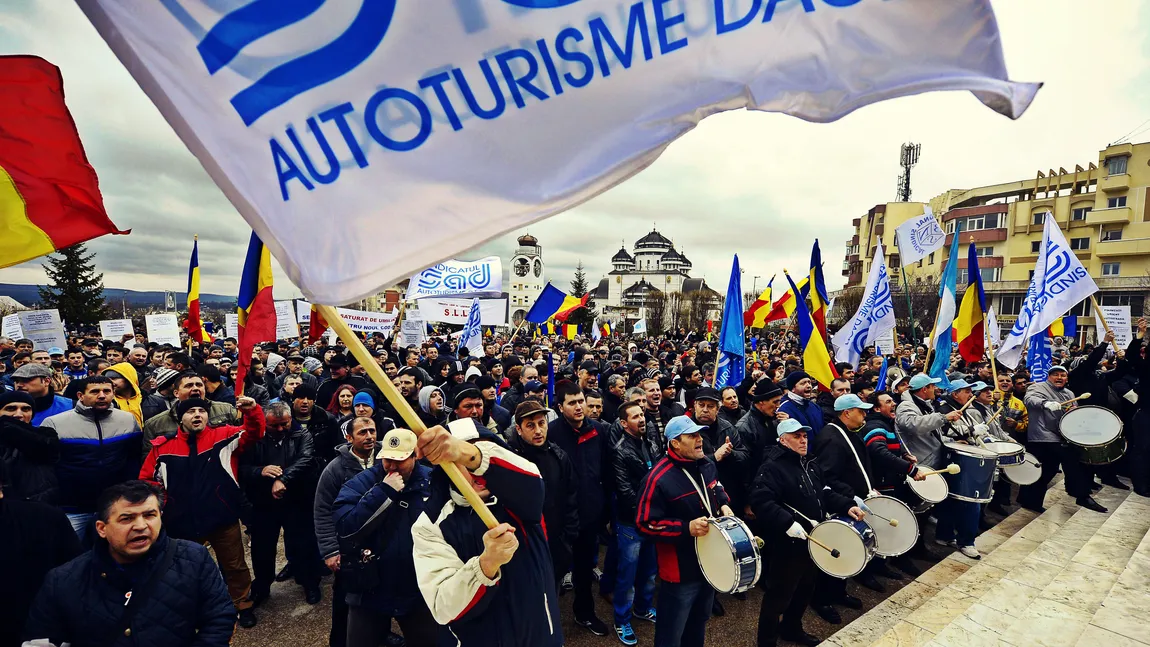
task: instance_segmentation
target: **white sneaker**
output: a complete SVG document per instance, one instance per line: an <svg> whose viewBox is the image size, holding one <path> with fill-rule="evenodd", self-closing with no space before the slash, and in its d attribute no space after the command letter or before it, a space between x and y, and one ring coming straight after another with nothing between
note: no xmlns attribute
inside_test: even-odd
<svg viewBox="0 0 1150 647"><path fill-rule="evenodd" d="M959 548L959 551L965 556L971 559L977 560L981 560L981 555L975 546L971 545L972 546L964 546Z"/></svg>
<svg viewBox="0 0 1150 647"><path fill-rule="evenodd" d="M596 566L593 570L593 577L596 582L601 581L603 573L601 569Z"/></svg>
<svg viewBox="0 0 1150 647"><path fill-rule="evenodd" d="M563 576L561 583L561 589L566 591L573 590L573 585L572 574L569 572Z"/></svg>

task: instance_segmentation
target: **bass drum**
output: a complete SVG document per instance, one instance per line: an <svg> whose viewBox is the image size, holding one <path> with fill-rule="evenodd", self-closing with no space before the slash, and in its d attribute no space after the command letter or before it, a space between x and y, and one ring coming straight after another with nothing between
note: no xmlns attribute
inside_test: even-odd
<svg viewBox="0 0 1150 647"><path fill-rule="evenodd" d="M735 517L721 517L709 520L711 527L707 534L695 539L696 554L702 571L709 584L718 592L733 594L747 591L757 583L761 573L761 561L757 540L743 521Z"/></svg>
<svg viewBox="0 0 1150 647"><path fill-rule="evenodd" d="M1092 465L1103 465L1111 463L1122 457L1126 450L1126 442L1122 435L1123 423L1117 415L1108 409L1098 406L1088 405L1074 408L1064 414L1059 423L1059 431L1076 454L1080 462Z"/></svg>
<svg viewBox="0 0 1150 647"><path fill-rule="evenodd" d="M868 498L864 502L871 511L864 518L864 522L868 524L876 536L875 554L884 557L892 557L902 555L914 547L919 535L918 523L913 511L904 503L898 499L888 496L881 495Z"/></svg>
<svg viewBox="0 0 1150 647"><path fill-rule="evenodd" d="M809 537L821 542L822 546L808 540L808 547L812 560L819 569L831 576L844 579L856 576L863 570L876 553L876 535L868 524L845 515L839 515L817 525L808 533ZM829 549L839 550L839 557L834 557Z"/></svg>

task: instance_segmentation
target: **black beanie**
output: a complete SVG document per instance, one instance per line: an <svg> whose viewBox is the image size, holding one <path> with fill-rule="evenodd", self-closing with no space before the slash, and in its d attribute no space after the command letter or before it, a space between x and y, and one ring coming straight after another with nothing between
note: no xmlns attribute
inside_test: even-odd
<svg viewBox="0 0 1150 647"><path fill-rule="evenodd" d="M189 398L189 399L177 402L176 407L177 418L181 419L191 408L198 407L204 408L205 412L210 412L212 402L199 398Z"/></svg>
<svg viewBox="0 0 1150 647"><path fill-rule="evenodd" d="M1 408L15 402L24 403L30 406L34 406L34 401L31 395L25 392L19 391L8 391L0 393L0 408Z"/></svg>

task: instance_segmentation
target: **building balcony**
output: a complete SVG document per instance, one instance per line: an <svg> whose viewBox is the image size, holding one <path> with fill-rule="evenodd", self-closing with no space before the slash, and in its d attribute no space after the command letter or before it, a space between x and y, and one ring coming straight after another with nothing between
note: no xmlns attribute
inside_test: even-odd
<svg viewBox="0 0 1150 647"><path fill-rule="evenodd" d="M853 227L858 228L861 224L861 218L855 218L853 219L852 220L852 225Z"/></svg>
<svg viewBox="0 0 1150 647"><path fill-rule="evenodd" d="M849 263L856 263L860 262L859 254L854 254L848 255L846 261Z"/></svg>
<svg viewBox="0 0 1150 647"><path fill-rule="evenodd" d="M1095 209L1088 213L1085 221L1090 225L1123 224L1131 222L1132 212L1131 207L1119 207L1115 208Z"/></svg>
<svg viewBox="0 0 1150 647"><path fill-rule="evenodd" d="M987 229L961 232L960 244L965 244L970 242L981 243L998 242L1005 241L1008 236L1008 230L1005 228L997 228L993 229ZM945 243L947 247L952 244L954 234L947 234Z"/></svg>
<svg viewBox="0 0 1150 647"><path fill-rule="evenodd" d="M1150 238L1142 238L1138 239L1132 239L1108 241L1101 241L1096 244L1095 252L1097 256L1101 258L1121 256L1146 255L1150 253Z"/></svg>
<svg viewBox="0 0 1150 647"><path fill-rule="evenodd" d="M884 224L876 224L874 227L874 235L881 237L884 233L885 228Z"/></svg>
<svg viewBox="0 0 1150 647"><path fill-rule="evenodd" d="M850 245L852 246L860 244L859 243L860 238L858 234L855 234L851 239Z"/></svg>
<svg viewBox="0 0 1150 647"><path fill-rule="evenodd" d="M861 284L862 278L862 272L856 272L848 275L847 284L845 284L849 287L853 287Z"/></svg>
<svg viewBox="0 0 1150 647"><path fill-rule="evenodd" d="M978 265L980 269L993 268L1000 268L1004 266L1004 260L1002 256L981 256L978 260ZM957 267L960 269L966 269L968 266L968 257L964 255L959 258Z"/></svg>
<svg viewBox="0 0 1150 647"><path fill-rule="evenodd" d="M943 223L960 217L982 215L996 213L1006 214L1009 210L1009 205L1005 204L993 204L989 205L984 205L968 207L961 207L952 209L943 214L942 218Z"/></svg>
<svg viewBox="0 0 1150 647"><path fill-rule="evenodd" d="M1098 190L1105 192L1115 192L1129 190L1130 182L1130 178L1129 174L1119 174L1111 175L1101 178L1098 183Z"/></svg>

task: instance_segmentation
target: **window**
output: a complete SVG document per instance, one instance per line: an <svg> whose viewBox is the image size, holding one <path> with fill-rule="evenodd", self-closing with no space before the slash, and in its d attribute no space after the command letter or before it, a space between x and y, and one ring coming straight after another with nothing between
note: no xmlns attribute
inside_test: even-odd
<svg viewBox="0 0 1150 647"><path fill-rule="evenodd" d="M1087 298L1077 303L1066 313L1071 316L1080 316L1094 315L1091 311L1091 304L1089 298Z"/></svg>
<svg viewBox="0 0 1150 647"><path fill-rule="evenodd" d="M1035 225L1041 225L1046 219L1046 214L1051 213L1048 211L1041 211L1031 216L1030 220L1030 224Z"/></svg>
<svg viewBox="0 0 1150 647"><path fill-rule="evenodd" d="M1132 313L1142 313L1145 297L1141 295L1119 294L1106 294L1099 296L1100 305L1115 306L1129 306Z"/></svg>
<svg viewBox="0 0 1150 647"><path fill-rule="evenodd" d="M1112 263L1102 263L1102 276L1119 276L1120 272L1120 263L1116 262Z"/></svg>
<svg viewBox="0 0 1150 647"><path fill-rule="evenodd" d="M988 257L993 255L993 246L976 247L977 255L981 257Z"/></svg>
<svg viewBox="0 0 1150 647"><path fill-rule="evenodd" d="M1029 270L1028 275L1028 280L1033 280L1034 274L1035 274L1035 270Z"/></svg>
<svg viewBox="0 0 1150 647"><path fill-rule="evenodd" d="M1115 197L1108 198L1107 205L1108 208L1119 208L1127 206L1127 196L1119 196Z"/></svg>
<svg viewBox="0 0 1150 647"><path fill-rule="evenodd" d="M1123 156L1117 156L1115 157L1110 157L1105 160L1108 175L1112 175L1127 174L1127 157Z"/></svg>
<svg viewBox="0 0 1150 647"><path fill-rule="evenodd" d="M1101 233L1101 241L1117 241L1122 239L1122 229L1118 228L1114 229L1104 230Z"/></svg>
<svg viewBox="0 0 1150 647"><path fill-rule="evenodd" d="M1072 250L1085 250L1089 249L1089 237L1083 237L1081 238L1074 238L1070 239L1070 246Z"/></svg>
<svg viewBox="0 0 1150 647"><path fill-rule="evenodd" d="M900 256L897 254L890 254L889 261L889 266L893 268L900 267Z"/></svg>
<svg viewBox="0 0 1150 647"><path fill-rule="evenodd" d="M937 253L932 252L929 256L929 264L932 265L935 263L935 254Z"/></svg>
<svg viewBox="0 0 1150 647"><path fill-rule="evenodd" d="M918 269L923 267L923 259L920 258L917 264Z"/></svg>
<svg viewBox="0 0 1150 647"><path fill-rule="evenodd" d="M1001 295L999 302L998 314L1003 315L1019 315L1025 296L1026 295Z"/></svg>
<svg viewBox="0 0 1150 647"><path fill-rule="evenodd" d="M1071 221L1084 221L1087 219L1087 215L1092 211L1092 207L1080 207L1072 209Z"/></svg>
<svg viewBox="0 0 1150 647"><path fill-rule="evenodd" d="M999 228L1003 214L995 213L987 214L957 218L948 222L946 228L946 233L953 233L957 230L964 232Z"/></svg>
<svg viewBox="0 0 1150 647"><path fill-rule="evenodd" d="M984 283L998 281L1000 268L980 268L981 279ZM957 285L962 286L969 283L969 274L966 268L957 269Z"/></svg>
<svg viewBox="0 0 1150 647"><path fill-rule="evenodd" d="M1036 254L1038 253L1041 245L1041 241L1031 241L1031 253Z"/></svg>

